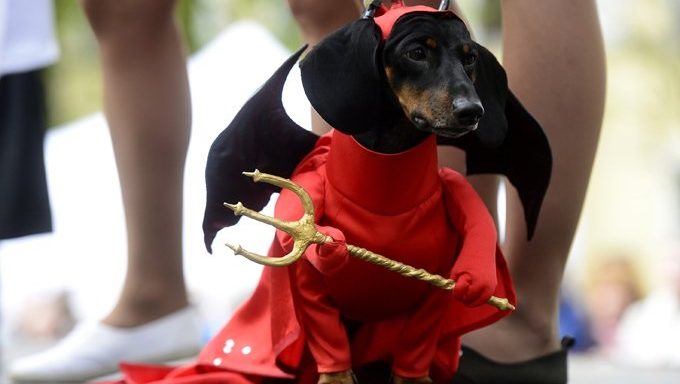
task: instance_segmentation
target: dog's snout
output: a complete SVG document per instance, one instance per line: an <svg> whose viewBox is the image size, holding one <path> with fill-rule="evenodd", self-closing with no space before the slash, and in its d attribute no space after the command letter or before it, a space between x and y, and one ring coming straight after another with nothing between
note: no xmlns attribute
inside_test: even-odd
<svg viewBox="0 0 680 384"><path fill-rule="evenodd" d="M480 101L459 98L453 101L453 113L459 124L469 126L476 125L484 114L484 109Z"/></svg>

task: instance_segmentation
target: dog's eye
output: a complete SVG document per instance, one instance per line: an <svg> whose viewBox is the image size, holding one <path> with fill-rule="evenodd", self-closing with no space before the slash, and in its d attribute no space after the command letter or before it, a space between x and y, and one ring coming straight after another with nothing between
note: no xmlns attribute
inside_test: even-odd
<svg viewBox="0 0 680 384"><path fill-rule="evenodd" d="M463 64L467 66L470 65L475 64L477 60L477 56L474 54L471 53L466 55L465 56L463 59Z"/></svg>
<svg viewBox="0 0 680 384"><path fill-rule="evenodd" d="M419 47L420 48L415 48L408 51L406 54L409 59L417 61L421 61L426 59L426 53L424 49Z"/></svg>

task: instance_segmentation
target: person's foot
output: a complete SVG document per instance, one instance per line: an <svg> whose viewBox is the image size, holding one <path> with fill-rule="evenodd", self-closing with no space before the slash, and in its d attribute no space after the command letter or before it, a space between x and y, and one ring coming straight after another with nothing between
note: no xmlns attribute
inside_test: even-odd
<svg viewBox="0 0 680 384"><path fill-rule="evenodd" d="M462 343L488 358L501 363L513 363L524 361L555 352L561 349L555 322L548 316L529 316L521 307L511 315L487 326L463 335Z"/></svg>
<svg viewBox="0 0 680 384"><path fill-rule="evenodd" d="M9 376L15 383L30 382L82 382L118 371L118 364L122 361L146 363L156 363L188 357L197 354L201 347L201 326L199 317L194 307L188 307L143 325L129 328L119 328L100 323L81 324L56 346L46 351L17 360L10 365Z"/></svg>

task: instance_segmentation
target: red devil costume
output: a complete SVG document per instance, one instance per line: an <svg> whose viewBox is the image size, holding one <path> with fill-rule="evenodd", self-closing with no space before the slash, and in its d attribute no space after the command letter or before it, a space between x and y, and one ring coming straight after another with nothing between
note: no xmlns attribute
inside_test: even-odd
<svg viewBox="0 0 680 384"><path fill-rule="evenodd" d="M331 234L408 264L458 280L454 294L350 257L340 245L311 247L299 262L287 268L267 267L254 294L203 351L196 366L182 368L173 372L189 382L204 382L197 374L202 371L232 382L250 382L249 376L260 376L316 380L315 373L341 371L379 361L391 362L393 371L403 377L421 377L430 374L442 378L451 378L457 366L461 334L492 322L509 313L482 304L492 294L515 301L507 268L497 248L495 227L486 207L463 176L449 169L438 169L434 135L410 151L392 155L371 152L362 147L350 136L335 131L318 141L316 148L301 163L291 179L306 189L314 201L317 223L342 229L342 234L331 229ZM275 216L285 220L295 220L303 214L297 195L285 189L276 203ZM277 257L288 253L293 245L289 235L278 231L269 256ZM466 307L459 299L480 285L475 308ZM352 337L348 337L345 322L352 327Z"/></svg>
<svg viewBox="0 0 680 384"><path fill-rule="evenodd" d="M341 249L334 253L322 249L310 250L300 262L286 272L271 271L272 274L285 273L294 286L286 284L272 292L274 300L280 300L280 290L290 290L297 317L286 329L302 328L302 337L309 348L320 372L340 371L378 361L391 361L393 372L403 377L422 377L428 375L432 363L442 377L451 377L457 366L459 337L462 333L487 324L507 314L489 306L467 307L453 297L463 298L465 290L479 289L475 304L480 305L491 295L514 298L507 269L496 247L495 228L487 209L464 177L449 169L438 170L434 135L409 151L392 155L376 153L363 148L350 136L334 131L332 135L322 138L315 149L300 165L292 177L310 193L315 204L316 220L320 225L341 228L347 242L360 245L401 262L456 279L460 290L453 294L347 256ZM295 195L286 189L277 201L276 217L293 221L301 216L302 208ZM279 231L271 254L280 255L290 250L290 237ZM353 325L353 336L348 340L343 318ZM273 327L281 327L285 319L272 317ZM289 339L284 333L279 342ZM330 232L337 239L339 234Z"/></svg>
<svg viewBox="0 0 680 384"><path fill-rule="evenodd" d="M492 294L516 302L508 271L496 244L496 231L486 207L461 174L437 167L436 138L432 135L412 149L396 154L379 154L362 147L352 136L336 131L320 138L301 129L287 117L279 99L285 76L302 51L286 62L240 112L212 146L206 171L208 197L204 227L208 249L217 229L236 223L221 206L218 214L214 207L224 201L244 201L245 205L261 209L275 189L270 186L245 183L240 172L256 168L290 178L304 188L313 199L317 225L336 242L309 248L298 262L286 268L266 267L253 295L204 349L195 364L177 368L122 365L126 383L256 383L278 378L315 384L318 372L358 370L376 363L388 364L393 372L403 377L432 376L437 383L452 377L457 367L461 334L494 322L509 313L483 304ZM461 146L468 151L468 171L504 173L516 184L524 200L530 234L549 177L550 155L542 130L505 87L499 110L509 116L498 148L485 149L484 140L443 143ZM457 280L454 292L446 291L347 256L345 241L407 264ZM297 196L285 189L276 203L275 216L283 220L296 220L304 212ZM396 19L410 12L438 12L428 7L396 7L375 20L384 40ZM278 231L268 256L285 256L293 245L289 235ZM303 85L314 106L321 110L306 79L303 64ZM518 136L536 146L535 152L516 147Z"/></svg>

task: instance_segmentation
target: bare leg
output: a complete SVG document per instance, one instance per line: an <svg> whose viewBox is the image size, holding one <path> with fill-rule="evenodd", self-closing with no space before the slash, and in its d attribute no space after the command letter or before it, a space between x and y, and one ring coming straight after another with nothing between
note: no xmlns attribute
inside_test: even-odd
<svg viewBox="0 0 680 384"><path fill-rule="evenodd" d="M55 347L12 363L10 374L14 379L26 382L87 381L116 370L120 361L135 360L151 361L187 357L199 349L200 325L196 315L188 306L182 267L182 194L184 161L188 146L190 123L190 103L185 59L179 33L173 17L175 2L164 0L82 0L82 4L97 39L101 54L104 83L104 105L112 139L122 192L128 236L128 266L122 292L113 310L99 325L78 327Z"/></svg>
<svg viewBox="0 0 680 384"><path fill-rule="evenodd" d="M542 210L534 240L527 243L522 209L512 189L508 201L507 225L508 231L504 246L518 294L519 307L515 314L495 324L466 336L463 342L490 358L505 362L518 361L535 357L558 349L558 295L565 264L580 215L600 131L604 106L605 80L605 64L603 44L595 2L591 0L578 0L567 2L556 0L509 0L502 2L503 10L504 64L508 74L510 86L526 107L542 124L552 145L554 164L552 179Z"/></svg>
<svg viewBox="0 0 680 384"><path fill-rule="evenodd" d="M190 125L190 101L184 53L178 29L173 16L175 2L163 0L119 0L113 1L83 0L83 6L97 39L101 53L104 82L104 105L113 143L123 197L128 237L128 268L121 296L113 311L104 319L104 323L120 327L131 327L145 323L187 306L182 264L182 191L184 162L188 145Z"/></svg>
<svg viewBox="0 0 680 384"><path fill-rule="evenodd" d="M326 2L315 0L288 0L291 11L297 22L302 34L303 41L311 46L315 45L327 35L347 23L357 19L360 15L361 3L357 0L350 0ZM331 130L332 127L322 119L314 109L312 109L312 131L318 134L323 134Z"/></svg>
<svg viewBox="0 0 680 384"><path fill-rule="evenodd" d="M311 46L315 45L328 34L334 31L349 22L358 18L360 14L361 4L359 0L344 0L340 1L324 2L316 0L288 0L290 9L298 24L303 37L303 41Z"/></svg>

